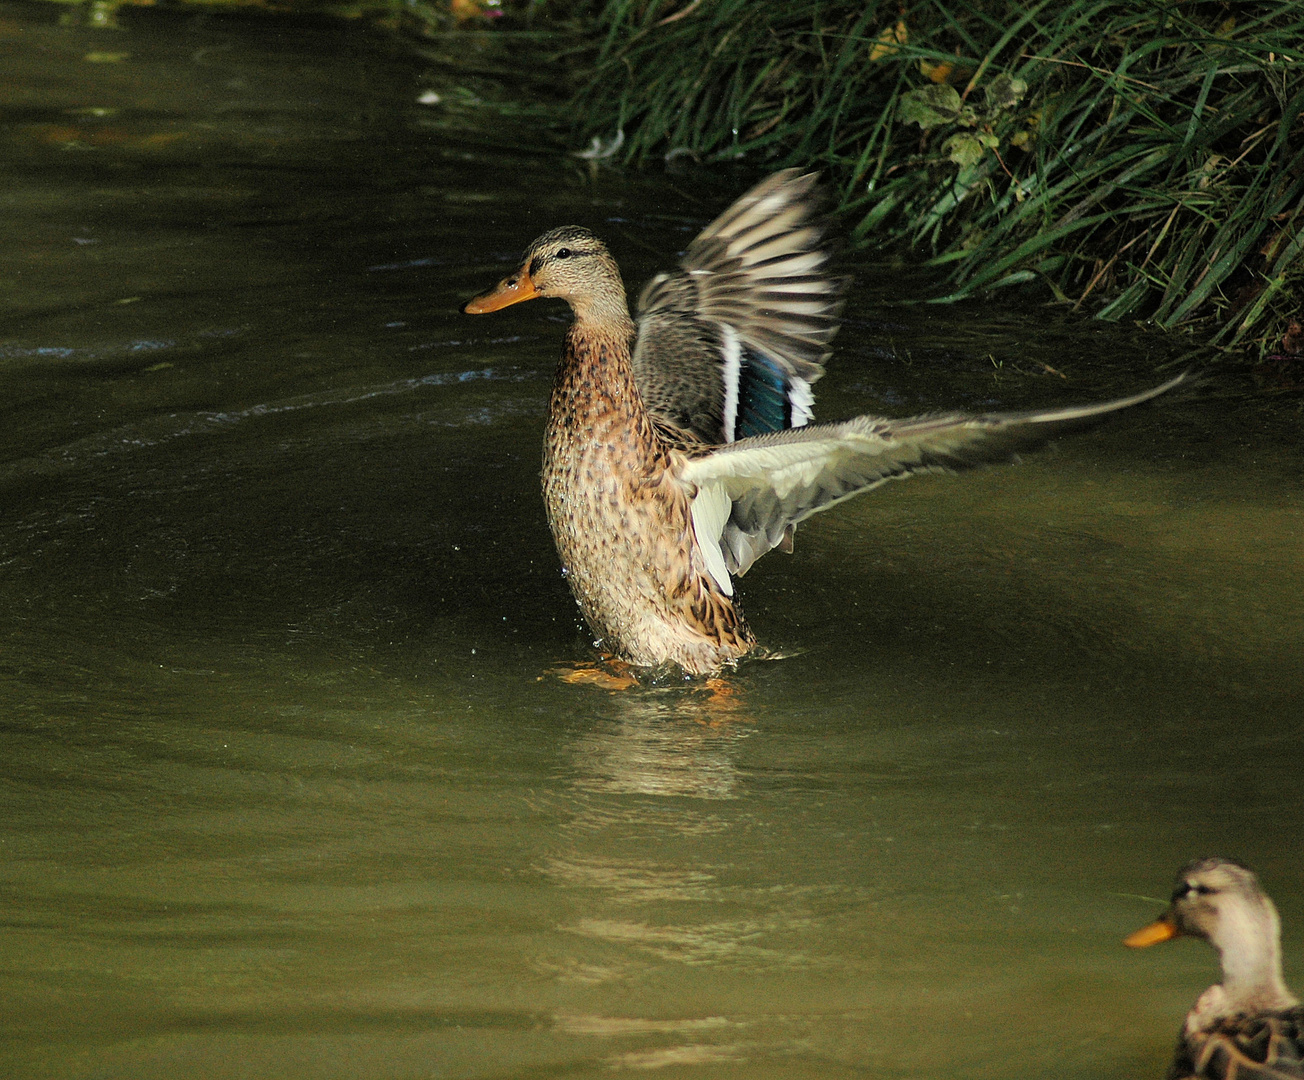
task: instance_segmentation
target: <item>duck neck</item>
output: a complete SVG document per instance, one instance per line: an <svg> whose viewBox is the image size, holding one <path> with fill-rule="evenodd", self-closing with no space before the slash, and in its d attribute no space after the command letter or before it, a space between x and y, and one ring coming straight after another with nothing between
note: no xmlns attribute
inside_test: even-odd
<svg viewBox="0 0 1304 1080"><path fill-rule="evenodd" d="M1239 1008L1268 1009L1289 1008L1299 1003L1284 983L1281 967L1280 924L1275 910L1268 900L1265 907L1225 912L1215 945L1219 952L1224 976L1222 984L1229 1003Z"/></svg>
<svg viewBox="0 0 1304 1080"><path fill-rule="evenodd" d="M599 320L581 317L578 311L576 320L567 330L566 341L556 378L555 391L563 393L573 405L616 412L642 411L641 399L637 391L633 373L631 347L635 329L627 314L623 320Z"/></svg>
<svg viewBox="0 0 1304 1080"><path fill-rule="evenodd" d="M621 335L628 340L632 340L635 330L628 308L623 285L616 270L613 281L602 281L601 286L581 295L566 296L574 314L576 324L592 331L604 332L612 336Z"/></svg>

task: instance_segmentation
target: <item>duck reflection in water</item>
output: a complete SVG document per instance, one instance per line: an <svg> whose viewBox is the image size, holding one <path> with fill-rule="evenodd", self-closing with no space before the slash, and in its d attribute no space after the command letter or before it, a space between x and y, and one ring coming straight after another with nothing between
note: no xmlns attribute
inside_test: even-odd
<svg viewBox="0 0 1304 1080"><path fill-rule="evenodd" d="M740 692L732 689L727 694L673 690L611 695L612 716L578 739L573 748L576 788L597 792L719 799L737 798L738 773L733 756L740 742L754 730Z"/></svg>

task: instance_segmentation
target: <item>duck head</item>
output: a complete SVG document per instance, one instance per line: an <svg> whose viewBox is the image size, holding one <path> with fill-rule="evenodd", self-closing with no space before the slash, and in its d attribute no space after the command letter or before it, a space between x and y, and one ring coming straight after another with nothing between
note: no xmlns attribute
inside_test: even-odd
<svg viewBox="0 0 1304 1080"><path fill-rule="evenodd" d="M1256 875L1242 864L1225 858L1208 858L1188 863L1177 875L1168 909L1153 923L1126 937L1125 945L1142 948L1181 936L1192 936L1209 942L1219 953L1223 970L1221 993L1228 1003L1247 1008L1286 1008L1296 1003L1282 981L1280 951L1280 921L1275 905L1261 889Z"/></svg>
<svg viewBox="0 0 1304 1080"><path fill-rule="evenodd" d="M468 301L461 310L468 314L488 313L537 297L563 299L570 305L578 320L616 321L623 325L630 323L623 282L617 265L604 244L589 230L576 226L563 226L544 234L529 245L522 256L519 268L492 288Z"/></svg>

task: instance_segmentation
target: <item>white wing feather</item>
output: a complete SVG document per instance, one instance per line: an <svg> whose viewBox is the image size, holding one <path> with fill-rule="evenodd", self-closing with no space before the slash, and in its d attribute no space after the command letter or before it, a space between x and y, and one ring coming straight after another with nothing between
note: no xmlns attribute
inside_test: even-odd
<svg viewBox="0 0 1304 1080"><path fill-rule="evenodd" d="M847 498L885 483L925 471L956 471L1014 459L1020 450L1031 449L1068 430L1089 426L1110 413L1144 402L1187 380L1184 374L1158 387L1130 397L1107 402L1045 411L980 415L952 414L895 420L864 416L842 423L810 426L744 439L687 460L681 476L698 488L692 508L696 535L711 574L721 588L731 591L726 570L741 577L756 559L782 542L786 528Z"/></svg>

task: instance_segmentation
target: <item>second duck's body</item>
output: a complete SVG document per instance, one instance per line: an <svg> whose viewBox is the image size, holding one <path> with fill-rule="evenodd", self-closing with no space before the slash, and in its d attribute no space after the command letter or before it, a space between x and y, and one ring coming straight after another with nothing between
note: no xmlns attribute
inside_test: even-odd
<svg viewBox="0 0 1304 1080"><path fill-rule="evenodd" d="M1130 947L1145 947L1183 935L1207 940L1219 953L1223 978L1202 993L1188 1012L1166 1080L1304 1080L1304 1009L1282 979L1280 920L1274 904L1260 887L1256 875L1242 864L1223 858L1207 858L1188 863L1177 875L1169 907L1157 921L1124 939Z"/></svg>

